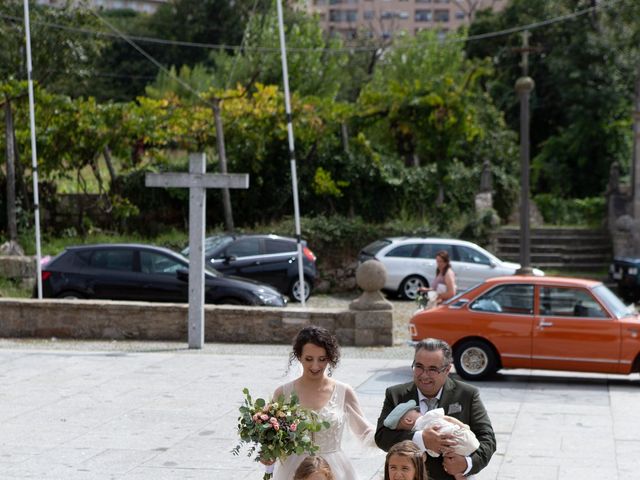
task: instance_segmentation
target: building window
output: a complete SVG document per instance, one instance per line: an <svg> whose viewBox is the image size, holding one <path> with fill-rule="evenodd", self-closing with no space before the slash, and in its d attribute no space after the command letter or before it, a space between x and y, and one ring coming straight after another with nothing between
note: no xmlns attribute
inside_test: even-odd
<svg viewBox="0 0 640 480"><path fill-rule="evenodd" d="M374 19L375 17L375 12L372 10L365 10L363 13L363 19L368 20Z"/></svg>
<svg viewBox="0 0 640 480"><path fill-rule="evenodd" d="M415 13L415 21L418 22L428 22L432 20L432 11L430 10L416 10Z"/></svg>
<svg viewBox="0 0 640 480"><path fill-rule="evenodd" d="M461 11L457 11L455 15L455 18L458 20L464 20L466 18L466 14L465 13Z"/></svg>
<svg viewBox="0 0 640 480"><path fill-rule="evenodd" d="M449 11L447 10L435 10L434 15L433 17L435 22L449 22Z"/></svg>
<svg viewBox="0 0 640 480"><path fill-rule="evenodd" d="M449 4L450 2L450 0L433 0L433 3L440 4Z"/></svg>
<svg viewBox="0 0 640 480"><path fill-rule="evenodd" d="M410 17L409 16L408 12L402 11L383 11L380 18L383 19L407 19Z"/></svg>
<svg viewBox="0 0 640 480"><path fill-rule="evenodd" d="M433 3L432 2L432 0L415 0L416 3L427 4Z"/></svg>
<svg viewBox="0 0 640 480"><path fill-rule="evenodd" d="M327 4L327 0L313 0L313 4L316 6L323 6Z"/></svg>
<svg viewBox="0 0 640 480"><path fill-rule="evenodd" d="M357 19L357 10L329 10L329 20L332 22L355 22Z"/></svg>

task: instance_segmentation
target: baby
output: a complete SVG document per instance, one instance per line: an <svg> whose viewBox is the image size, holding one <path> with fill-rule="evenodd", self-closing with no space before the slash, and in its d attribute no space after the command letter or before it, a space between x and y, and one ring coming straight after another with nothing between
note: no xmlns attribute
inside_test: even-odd
<svg viewBox="0 0 640 480"><path fill-rule="evenodd" d="M392 410L384 421L384 426L391 429L417 431L434 426L439 426L439 432L452 434L456 440L456 445L452 447L452 452L462 456L470 456L479 446L479 442L474 434L467 425L452 417L444 416L444 408L436 408L421 416L414 399L398 405ZM439 457L439 453L427 449L427 453L433 457ZM466 478L461 475L455 475L455 478Z"/></svg>

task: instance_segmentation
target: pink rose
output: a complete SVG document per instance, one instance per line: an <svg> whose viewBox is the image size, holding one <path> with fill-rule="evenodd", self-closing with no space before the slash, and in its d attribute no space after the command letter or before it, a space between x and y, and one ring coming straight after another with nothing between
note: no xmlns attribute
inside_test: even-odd
<svg viewBox="0 0 640 480"><path fill-rule="evenodd" d="M265 421L269 420L269 416L265 414L263 414L259 417L264 421Z"/></svg>
<svg viewBox="0 0 640 480"><path fill-rule="evenodd" d="M281 426L277 423L273 423L273 427L275 431L279 431L280 427Z"/></svg>
<svg viewBox="0 0 640 480"><path fill-rule="evenodd" d="M290 425L289 430L293 432L295 432L297 429L297 425L298 424L294 423Z"/></svg>
<svg viewBox="0 0 640 480"><path fill-rule="evenodd" d="M272 417L269 419L270 423L275 424L279 423L278 422L278 420L274 417Z"/></svg>

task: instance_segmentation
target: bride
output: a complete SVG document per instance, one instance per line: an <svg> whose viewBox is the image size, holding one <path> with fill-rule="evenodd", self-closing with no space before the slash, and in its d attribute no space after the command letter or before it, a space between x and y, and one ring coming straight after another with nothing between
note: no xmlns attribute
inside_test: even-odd
<svg viewBox="0 0 640 480"><path fill-rule="evenodd" d="M327 460L336 480L356 480L358 477L351 463L341 449L341 440L345 425L349 425L351 431L362 443L374 446L373 436L376 428L369 423L362 412L355 391L348 385L330 378L330 369L336 367L340 354L337 339L325 328L310 325L298 332L293 344L293 350L290 356L290 364L297 359L302 365L302 374L295 380L277 388L274 394L274 398L284 395L287 399L294 391L298 397L300 405L316 412L321 420L329 422L330 427L314 433L314 443L320 447L317 454ZM290 480L299 464L303 461L306 455L291 455L283 461L278 461L275 467L273 480Z"/></svg>

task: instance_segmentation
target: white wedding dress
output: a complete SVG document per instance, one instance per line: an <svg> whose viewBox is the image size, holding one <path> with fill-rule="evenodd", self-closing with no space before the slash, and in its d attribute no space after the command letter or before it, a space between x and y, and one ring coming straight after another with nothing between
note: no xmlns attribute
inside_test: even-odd
<svg viewBox="0 0 640 480"><path fill-rule="evenodd" d="M314 433L314 443L320 448L316 455L321 456L329 463L335 480L357 480L358 476L349 460L341 449L341 443L345 425L349 425L351 432L358 440L366 445L374 445L373 437L375 432L375 427L367 421L361 410L355 393L349 385L336 381L334 390L330 399L324 407L316 412L321 421L329 421L330 427ZM307 455L292 455L283 462L277 461L274 472L273 480L291 480L296 469ZM289 398L294 389L294 381L282 386L285 397Z"/></svg>

